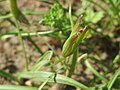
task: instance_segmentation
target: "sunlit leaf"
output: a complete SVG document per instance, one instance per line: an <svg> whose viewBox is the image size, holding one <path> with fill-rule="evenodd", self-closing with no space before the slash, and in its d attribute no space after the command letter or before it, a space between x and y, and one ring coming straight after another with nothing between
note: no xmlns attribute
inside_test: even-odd
<svg viewBox="0 0 120 90"><path fill-rule="evenodd" d="M89 90L91 90L91 88L89 88L81 83L78 82L72 79L62 75L56 74L49 72L39 71L41 72L35 71L36 72L33 71L31 72L24 72L20 74L19 79L24 79L22 78L28 79L39 82L43 82L49 79L48 83L49 82L51 82L64 84L73 86L78 87L82 89Z"/></svg>
<svg viewBox="0 0 120 90"><path fill-rule="evenodd" d="M40 57L40 58L31 69L31 71L36 71L40 70L41 67L49 62L53 54L53 52L51 51L46 51L48 52L44 53L44 55Z"/></svg>
<svg viewBox="0 0 120 90"><path fill-rule="evenodd" d="M35 87L33 87L23 86L11 85L10 85L0 85L0 90L39 90Z"/></svg>

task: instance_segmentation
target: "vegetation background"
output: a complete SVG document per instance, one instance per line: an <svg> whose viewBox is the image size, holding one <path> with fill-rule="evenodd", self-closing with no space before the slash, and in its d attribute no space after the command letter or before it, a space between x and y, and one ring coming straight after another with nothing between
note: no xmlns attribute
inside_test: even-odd
<svg viewBox="0 0 120 90"><path fill-rule="evenodd" d="M0 90L7 90L5 89L14 90L18 90L18 85L21 86L19 90L49 90L94 90L120 90L120 79L119 75L120 71L120 10L120 0L17 0L18 7L22 13L22 17L16 19L19 21L18 26L17 25L13 13L11 13L10 4L10 0L0 0ZM67 39L69 38L73 28L80 15L83 15L82 22L80 25L83 29L86 25L89 32L86 39L82 40L80 44L75 49L79 50L64 58L62 54L63 46ZM25 57L29 60L28 65L26 62ZM70 51L70 49L67 49L68 54ZM22 38L23 44L20 43ZM25 21L27 20L30 24L30 25ZM29 71L26 71L28 66ZM59 74L63 76L59 76ZM56 83L63 83L59 84ZM58 78L55 77L58 76Z"/></svg>

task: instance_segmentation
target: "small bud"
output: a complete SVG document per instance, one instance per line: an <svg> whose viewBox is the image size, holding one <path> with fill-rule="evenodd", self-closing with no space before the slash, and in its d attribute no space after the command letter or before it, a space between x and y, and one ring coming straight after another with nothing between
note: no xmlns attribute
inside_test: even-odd
<svg viewBox="0 0 120 90"><path fill-rule="evenodd" d="M70 56L72 53L73 55L73 53L77 48L80 43L81 41L82 43L82 41L86 36L87 30L87 26L84 27L86 28L82 28L81 29L80 24L78 21L82 21L80 20L79 20L80 18L81 20L81 15L80 17L78 20L76 24L75 27L76 30L73 30L70 35L68 39L66 41L63 46L63 50L62 55L65 57Z"/></svg>

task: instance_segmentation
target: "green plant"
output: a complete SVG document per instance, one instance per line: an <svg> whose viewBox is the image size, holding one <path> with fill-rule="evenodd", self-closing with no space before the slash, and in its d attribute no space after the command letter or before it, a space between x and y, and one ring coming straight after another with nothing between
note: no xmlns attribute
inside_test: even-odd
<svg viewBox="0 0 120 90"><path fill-rule="evenodd" d="M19 22L24 22L24 23L29 25L29 22L28 21L19 9L18 10L17 1L15 0L10 0L10 6L12 14L15 20L16 26L18 30L18 33L20 40L23 50L26 62L26 69L28 72L29 68L28 66L29 62L25 48L24 43L22 38L20 29Z"/></svg>
<svg viewBox="0 0 120 90"><path fill-rule="evenodd" d="M46 85L48 90L49 86L57 83L63 89L67 88L67 86L73 86L80 89L85 90L103 90L120 89L119 84L119 77L120 69L119 65L120 57L120 46L116 50L117 52L114 57L112 62L109 61L110 65L106 64L106 61L102 59L102 54L100 57L98 53L103 53L107 41L111 49L114 43L120 43L114 40L120 36L112 31L116 31L119 33L119 29L115 30L119 27L120 17L120 1L116 0L108 0L104 1L100 0L98 2L95 0L87 0L81 1L77 7L81 6L82 11L78 12L72 9L75 2L71 0L67 0L67 4L68 8L64 8L60 0L55 0L54 2L47 0L36 0L51 5L51 10L47 13L35 11L21 11L17 4L18 0L9 0L10 4L11 12L9 13L0 12L0 22L8 21L17 31L1 32L0 34L0 38L3 42L8 40L6 39L17 36L19 37L23 52L25 59L25 71L19 73L18 77L14 75L3 70L0 70L0 76L4 77L8 80L17 82L17 85L0 85L0 90L46 90ZM57 53L56 49L48 42L44 40L42 41L52 50L48 50L44 52L42 51L40 46L31 38L37 36L42 39L42 37L51 37L58 40L62 45L59 47L61 51L60 53ZM89 67L90 72L92 72L95 79L89 80L86 76L86 81L88 81L88 84L79 79L79 81L72 79L72 75L76 75L76 69L79 64L83 65L82 72L85 78L84 69ZM27 55L25 46L24 39L27 39L37 51L41 57L30 66L30 61ZM34 30L34 26L38 25L43 25L47 27L52 27L56 30ZM30 23L29 19L25 18L30 15L33 16L42 16L42 19L35 22ZM28 80L34 84L30 86L25 85L25 82ZM0 0L1 3L4 3L8 0ZM113 51L109 51L107 55L112 52ZM101 4L105 4L106 8ZM62 74L58 73L62 70ZM82 77L81 73L78 77ZM100 46L103 46L101 51ZM22 23L26 25L24 27ZM103 44L101 45L102 41L105 45ZM84 48L88 48L85 51ZM10 19L13 17L15 19ZM109 78L109 73L111 75ZM27 28L27 30L23 29ZM94 40L95 38L95 42L93 42ZM101 70L103 67L103 71ZM107 24L110 23L110 25ZM88 37L88 39L85 38ZM102 71L102 75L101 72L99 72Z"/></svg>

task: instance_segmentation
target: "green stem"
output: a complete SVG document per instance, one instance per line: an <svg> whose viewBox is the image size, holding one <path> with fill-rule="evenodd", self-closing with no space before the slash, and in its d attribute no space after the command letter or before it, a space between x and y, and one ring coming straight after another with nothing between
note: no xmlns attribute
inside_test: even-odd
<svg viewBox="0 0 120 90"><path fill-rule="evenodd" d="M113 85L117 79L118 75L119 77L120 71L120 67L119 67L114 74L111 79L107 84L107 89L110 90L111 90L111 89Z"/></svg>
<svg viewBox="0 0 120 90"><path fill-rule="evenodd" d="M45 12L32 11L24 11L23 14L26 15L33 15L40 16L41 15L42 16L46 14ZM13 17L13 15L11 14L4 14L0 16L0 20L8 19L9 18ZM0 13L1 13L1 12L0 11Z"/></svg>
<svg viewBox="0 0 120 90"><path fill-rule="evenodd" d="M55 3L50 2L47 0L38 0L38 1L42 2L53 5Z"/></svg>
<svg viewBox="0 0 120 90"><path fill-rule="evenodd" d="M56 73L52 73L47 80L44 81L41 85L38 90L42 90L42 89L45 85L45 83L46 85L51 78L52 80L53 75L56 79L56 75L60 69L61 70L63 67L64 66L61 67L54 72ZM55 82L56 82L56 81L55 80Z"/></svg>
<svg viewBox="0 0 120 90"><path fill-rule="evenodd" d="M42 51L34 41L35 40L32 40L31 36L28 36L28 39L33 45L40 54L44 54L43 53Z"/></svg>
<svg viewBox="0 0 120 90"><path fill-rule="evenodd" d="M69 16L71 25L72 31L73 29L73 21L72 17L71 8L72 1L70 0L68 0L69 10Z"/></svg>
<svg viewBox="0 0 120 90"><path fill-rule="evenodd" d="M89 62L88 60L85 60L85 63L88 68L101 80L106 82L107 84L108 80L98 73L95 69Z"/></svg>
<svg viewBox="0 0 120 90"><path fill-rule="evenodd" d="M20 43L21 43L24 55L25 59L26 63L25 61L26 70L28 71L29 70L28 63L29 65L29 60L27 56L27 55L24 44L21 34L20 27L19 28L19 23L15 18L17 30L18 30L18 35L20 39Z"/></svg>
<svg viewBox="0 0 120 90"><path fill-rule="evenodd" d="M54 31L50 30L52 31L45 30L47 31L43 31L33 32L21 32L21 36L24 37L32 36L30 37L40 35L42 36L47 35L50 36L48 35L53 34L60 31L58 30ZM10 38L16 36L18 36L18 32L8 32L6 33L2 33L0 34L0 38L5 39Z"/></svg>
<svg viewBox="0 0 120 90"><path fill-rule="evenodd" d="M70 70L69 68L67 76L70 77L74 74L75 69L77 62L78 54L78 50L77 48L73 54L73 57L71 62L70 63Z"/></svg>
<svg viewBox="0 0 120 90"><path fill-rule="evenodd" d="M15 0L10 0L10 5L12 14L16 20L18 19L19 15L18 10L17 1Z"/></svg>
<svg viewBox="0 0 120 90"><path fill-rule="evenodd" d="M45 68L50 68L56 65L66 59L63 57L62 57L58 60L60 61L56 61L52 64Z"/></svg>
<svg viewBox="0 0 120 90"><path fill-rule="evenodd" d="M5 70L0 70L0 76L7 78L9 80L13 80L18 82L19 83L20 83L20 79L19 81L18 78L11 74L4 71Z"/></svg>

